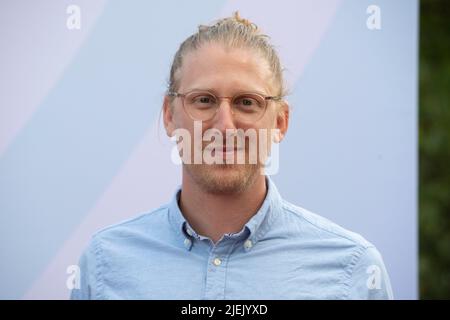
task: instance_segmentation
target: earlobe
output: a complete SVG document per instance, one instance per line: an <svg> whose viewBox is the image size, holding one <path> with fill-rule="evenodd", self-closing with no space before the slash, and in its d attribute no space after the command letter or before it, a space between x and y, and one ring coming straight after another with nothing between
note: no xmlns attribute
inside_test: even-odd
<svg viewBox="0 0 450 320"><path fill-rule="evenodd" d="M275 138L275 142L278 143L280 143L284 138L284 133L283 133L280 131L279 131Z"/></svg>
<svg viewBox="0 0 450 320"><path fill-rule="evenodd" d="M282 136L281 132L277 129L273 136L273 142L276 143L280 143L282 140Z"/></svg>

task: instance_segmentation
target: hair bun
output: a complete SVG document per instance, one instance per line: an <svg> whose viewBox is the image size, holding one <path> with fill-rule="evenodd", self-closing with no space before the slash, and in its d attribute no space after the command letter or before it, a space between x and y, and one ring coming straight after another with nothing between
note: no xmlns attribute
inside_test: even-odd
<svg viewBox="0 0 450 320"><path fill-rule="evenodd" d="M240 16L238 11L235 11L233 14L233 18L238 22L248 27L250 27L256 30L258 29L257 25L250 21L251 20L245 19Z"/></svg>

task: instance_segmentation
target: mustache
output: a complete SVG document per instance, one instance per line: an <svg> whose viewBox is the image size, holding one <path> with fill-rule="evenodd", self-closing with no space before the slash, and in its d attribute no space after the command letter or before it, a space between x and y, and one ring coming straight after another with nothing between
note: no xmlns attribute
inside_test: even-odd
<svg viewBox="0 0 450 320"><path fill-rule="evenodd" d="M249 145L249 143L248 139L240 138L237 139L237 142L234 138L229 141L228 140L228 145L226 140L222 141L217 141L203 142L202 145L203 150L211 150L215 149L218 150L222 149L224 151L238 151L246 149L248 149Z"/></svg>
<svg viewBox="0 0 450 320"><path fill-rule="evenodd" d="M216 150L223 150L224 152L233 151L238 151L245 150L249 147L246 145L244 147L244 144L240 145L234 143L227 146L226 143L220 144L208 143L210 144L204 144L203 146L203 150L209 151Z"/></svg>

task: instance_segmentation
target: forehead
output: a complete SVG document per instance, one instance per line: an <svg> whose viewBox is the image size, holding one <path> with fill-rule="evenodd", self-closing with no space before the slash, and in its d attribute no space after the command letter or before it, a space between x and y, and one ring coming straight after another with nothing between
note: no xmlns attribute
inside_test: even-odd
<svg viewBox="0 0 450 320"><path fill-rule="evenodd" d="M214 91L218 91L222 94L231 94L237 91L254 91L269 94L272 84L272 74L266 60L262 57L254 50L243 48L227 48L220 44L211 43L204 45L197 49L187 53L183 58L183 63L177 75L179 83L179 92L185 92L194 89L206 89Z"/></svg>

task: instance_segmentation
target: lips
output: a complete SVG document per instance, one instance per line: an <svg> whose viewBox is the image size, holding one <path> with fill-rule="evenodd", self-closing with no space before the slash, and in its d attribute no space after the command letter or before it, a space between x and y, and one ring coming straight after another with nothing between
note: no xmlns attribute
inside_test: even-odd
<svg viewBox="0 0 450 320"><path fill-rule="evenodd" d="M237 148L233 147L229 148L225 147L220 148L220 146L212 146L208 145L205 149L205 150L210 151L220 151L224 153L231 152L235 152L244 150L244 148Z"/></svg>

